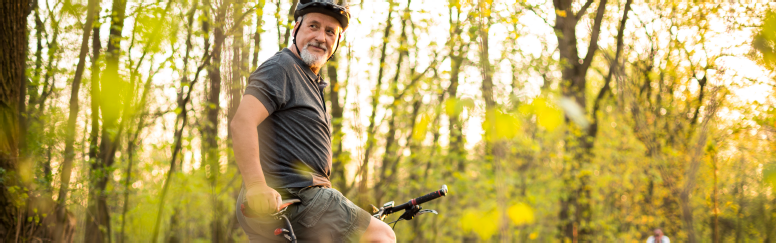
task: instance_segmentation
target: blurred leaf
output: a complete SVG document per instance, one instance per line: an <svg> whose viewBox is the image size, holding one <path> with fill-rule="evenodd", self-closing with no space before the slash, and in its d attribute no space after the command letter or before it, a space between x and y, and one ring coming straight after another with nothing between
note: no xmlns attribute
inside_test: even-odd
<svg viewBox="0 0 776 243"><path fill-rule="evenodd" d="M521 225L530 224L535 221L534 214L534 209L527 205L523 203L519 203L512 206L507 210L507 214L511 221L516 225Z"/></svg>
<svg viewBox="0 0 776 243"><path fill-rule="evenodd" d="M540 126L543 127L549 131L553 131L559 126L563 123L563 115L561 111L557 108L548 104L544 99L540 98L534 101L535 110L537 117L537 121Z"/></svg>
<svg viewBox="0 0 776 243"><path fill-rule="evenodd" d="M420 141L424 140L427 132L428 126L432 118L429 115L425 114L421 117L421 119L415 126L415 128L412 135L413 140Z"/></svg>
<svg viewBox="0 0 776 243"><path fill-rule="evenodd" d="M456 115L460 113L462 111L457 108L459 107L458 105L459 103L457 98L453 97L453 98L448 99L444 102L444 106L445 112L447 115Z"/></svg>
<svg viewBox="0 0 776 243"><path fill-rule="evenodd" d="M771 186L772 188L776 189L776 163L770 163L770 164L766 166L763 170L763 181Z"/></svg>
<svg viewBox="0 0 776 243"><path fill-rule="evenodd" d="M583 107L575 101L566 97L562 97L559 102L559 105L563 110L568 118L575 123L580 127L584 129L589 125L589 122L585 115L585 111Z"/></svg>
<svg viewBox="0 0 776 243"><path fill-rule="evenodd" d="M752 46L760 55L755 57L756 61L770 70L776 70L776 14L772 11L767 11L764 19L762 25L753 39Z"/></svg>
<svg viewBox="0 0 776 243"><path fill-rule="evenodd" d="M518 107L518 112L526 115L535 114L537 118L538 125L546 129L551 132L555 130L559 126L563 123L563 115L562 111L555 106L550 104L545 98L541 97L537 97L529 104L523 104Z"/></svg>
<svg viewBox="0 0 776 243"><path fill-rule="evenodd" d="M464 109L470 109L474 108L475 104L474 100L470 98L456 99L458 98L450 98L445 101L444 104L445 113L448 115L460 115L461 111L462 113Z"/></svg>
<svg viewBox="0 0 776 243"><path fill-rule="evenodd" d="M482 212L474 209L470 209L465 212L461 220L462 229L466 232L474 231L480 238L487 241L497 232L498 227L497 223L498 221L498 212L495 210L490 210L486 212Z"/></svg>
<svg viewBox="0 0 776 243"><path fill-rule="evenodd" d="M509 139L514 138L520 131L520 120L519 120L510 114L506 114L499 110L493 110L487 112L485 121L483 121L482 126L487 136L486 139L492 140Z"/></svg>

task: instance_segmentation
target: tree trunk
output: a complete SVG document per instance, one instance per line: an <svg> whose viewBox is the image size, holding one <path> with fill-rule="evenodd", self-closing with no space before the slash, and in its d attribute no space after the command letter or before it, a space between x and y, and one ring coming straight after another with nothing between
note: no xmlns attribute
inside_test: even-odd
<svg viewBox="0 0 776 243"><path fill-rule="evenodd" d="M507 199L503 164L506 159L506 141L497 135L496 126L497 115L500 111L494 97L493 68L490 63L489 54L489 29L492 24L490 13L492 8L492 4L479 1L478 6L480 13L479 22L480 60L481 73L483 78L481 90L482 90L482 96L485 102L486 112L486 126L490 127L486 131L485 139L486 145L486 157L493 165L493 173L495 176L495 181L496 199L498 208L503 209L507 208ZM510 242L509 225L505 210L500 210L498 226L500 239L501 242Z"/></svg>
<svg viewBox="0 0 776 243"><path fill-rule="evenodd" d="M174 141L170 165L166 178L163 184L160 200L157 210L156 220L152 235L152 240L156 241L158 239L160 226L166 197L179 155L182 148L182 134L187 125L188 119L188 111L187 104L191 99L191 95L197 82L201 71L210 63L210 42L209 38L210 18L210 10L211 2L208 0L203 0L203 15L207 17L203 19L202 24L203 32L204 52L201 65L197 67L193 81L189 82L187 72L188 62L184 62L184 66L182 75L182 82L178 94L178 108L180 112L176 118L174 130ZM186 57L188 57L188 52L192 47L191 39L187 39L187 52ZM220 49L220 45L214 48ZM184 90L188 90L184 96ZM191 8L196 10L196 7ZM189 25L191 28L191 21Z"/></svg>
<svg viewBox="0 0 776 243"><path fill-rule="evenodd" d="M719 221L718 194L718 190L717 186L718 182L718 174L717 159L712 157L712 163L713 183L711 199L712 199L712 222L711 237L713 243L719 243Z"/></svg>
<svg viewBox="0 0 776 243"><path fill-rule="evenodd" d="M463 141L463 125L460 119L460 115L457 111L452 114L448 114L450 138L449 152L449 156L451 159L452 165L460 172L465 171L466 168ZM451 69L450 73L451 77L447 91L451 99L457 98L457 92L459 84L459 76L461 71L461 67L464 59L462 54L455 56L451 56Z"/></svg>
<svg viewBox="0 0 776 243"><path fill-rule="evenodd" d="M19 205L14 202L23 196L18 191L14 192L8 189L14 186L26 187L17 170L21 162L18 158L19 154L19 135L25 131L20 131L18 112L21 90L21 84L26 81L25 73L28 47L27 22L27 14L29 10L29 1L9 0L0 3L0 45L4 48L0 52L0 168L5 172L3 185L0 189L0 233L2 241L24 241L31 240L20 234L22 228L34 227L36 223L25 220L21 220L23 216L24 205Z"/></svg>
<svg viewBox="0 0 776 243"><path fill-rule="evenodd" d="M252 71L258 68L258 59L259 53L261 49L260 42L261 44L261 35L263 32L263 9L265 5L265 0L258 0L257 6L256 27L253 39L254 40L253 57L251 68Z"/></svg>
<svg viewBox="0 0 776 243"><path fill-rule="evenodd" d="M401 21L401 29L399 41L399 56L396 62L396 72L390 85L390 92L394 97L393 101L386 110L388 118L388 132L386 135L386 139L379 178L376 182L374 189L375 196L374 200L378 203L382 203L382 197L392 184L392 179L395 175L399 157L396 153L397 128L396 119L400 112L398 107L401 102L400 94L398 90L399 80L402 72L401 68L405 57L409 54L407 49L408 47L406 30L406 24L409 19L409 6L412 0L408 0L407 8L404 14L400 17ZM407 86L406 89L411 89L411 86Z"/></svg>
<svg viewBox="0 0 776 243"><path fill-rule="evenodd" d="M561 199L560 222L561 239L566 239L575 242L583 242L592 240L593 233L589 223L593 217L590 204L590 190L587 184L590 179L588 173L581 172L590 163L593 140L588 134L585 128L571 122L570 117L566 116L566 121L568 129L565 141L565 150L571 156L566 160L562 176L566 193L566 196ZM584 109L586 105L586 74L598 49L597 41L599 34L607 0L603 0L599 2L585 59L580 59L577 47L576 27L580 19L591 5L594 0L588 0L578 12L574 13L572 9L572 0L559 0L554 2L556 17L555 31L558 42L558 47L561 59L565 61L566 65L562 66L561 94L570 98Z"/></svg>
<svg viewBox="0 0 776 243"><path fill-rule="evenodd" d="M244 43L243 37L244 31L244 26L241 21L238 23L236 19L233 28L234 32L231 35L233 41L232 48L231 73L231 78L229 79L228 90L229 92L227 93L228 99L227 124L231 124L232 119L236 112L241 100L241 95L244 88L243 81L244 74L242 54ZM233 20L242 13L243 8L243 4L242 0L235 0L232 16ZM229 147L231 147L231 129L227 129ZM231 156L228 161L232 161Z"/></svg>
<svg viewBox="0 0 776 243"><path fill-rule="evenodd" d="M90 95L91 99L90 103L91 113L91 128L89 138L89 148L88 152L89 160L89 164L95 165L100 160L98 157L100 145L99 137L100 129L100 105L101 101L100 98L101 94L100 81L100 67L99 62L101 50L100 34L99 27L99 22L96 22L92 30L93 31L92 48L92 57ZM87 229L89 221L88 218L85 222L87 223ZM92 199L90 199L88 203L92 204Z"/></svg>
<svg viewBox="0 0 776 243"><path fill-rule="evenodd" d="M74 148L76 125L76 121L79 109L79 92L82 76L85 68L86 56L89 50L88 48L89 38L92 31L99 0L89 0L88 7L85 23L83 27L83 33L79 56L75 74L72 84L72 88L69 106L69 116L66 128L64 160L62 167L57 209L57 221L54 239L59 242L65 239L64 230L66 222L66 206L72 168L73 160L75 156Z"/></svg>
<svg viewBox="0 0 776 243"><path fill-rule="evenodd" d="M243 0L236 0L234 4L232 17L234 25L232 28L233 33L231 33L233 41L231 67L231 78L228 82L228 95L229 105L227 115L227 124L230 124L240 104L244 87L244 78L248 72L247 68L248 54L249 50L244 43L243 37L245 28L242 20L236 20L243 10ZM239 227L234 214L229 214L221 213L218 215L229 215L226 217L221 217L222 223L224 218L226 219L223 229L225 231L221 240L223 242L231 242L233 239L231 235L234 229ZM236 164L231 162L235 160L233 152L227 152L227 167L232 167L236 168ZM232 133L231 129L227 129L227 148L233 148ZM234 198L238 198L240 188L228 187L225 189L230 191ZM226 209L222 206L218 210L226 213Z"/></svg>
<svg viewBox="0 0 776 243"><path fill-rule="evenodd" d="M460 8L456 8L457 14L455 22L451 17L449 21L450 25L454 26L450 31L451 40L449 45L451 62L450 79L450 84L447 89L448 94L450 99L456 99L459 83L461 68L466 56L468 44L461 37L463 30L462 25ZM460 118L460 114L457 111L448 115L448 127L450 135L450 141L448 149L448 155L452 166L460 172L466 170L464 147L462 122ZM453 6L449 6L449 13L453 12Z"/></svg>
<svg viewBox="0 0 776 243"><path fill-rule="evenodd" d="M218 9L215 17L214 30L214 45L210 64L207 68L209 83L208 94L205 109L206 119L203 131L203 149L206 154L205 160L207 165L207 173L211 188L211 199L213 214L213 218L211 222L211 236L213 242L218 242L224 238L224 229L221 216L221 206L217 199L218 191L218 179L220 172L218 140L218 120L220 108L221 74L220 70L221 64L222 45L225 40L226 36L224 29L225 23L226 10L231 1L224 1Z"/></svg>
<svg viewBox="0 0 776 243"><path fill-rule="evenodd" d="M296 8L299 1L295 0L290 0L292 5L291 6L288 12L287 22L285 26L285 31L282 40L282 42L279 42L279 49L282 49L281 50L286 47L289 43L290 38L294 38L290 36L293 29L294 17L294 13ZM279 8L278 11L280 11ZM281 0L276 0L279 1Z"/></svg>
<svg viewBox="0 0 776 243"><path fill-rule="evenodd" d="M342 86L338 79L338 75L337 71L339 64L339 56L335 53L327 63L327 74L329 78L330 85L329 98L331 104L332 128L332 176L331 180L333 184L339 190L345 192L349 190L347 183L345 168L348 158L343 155L343 146L342 141L344 134L342 130L343 124L343 117L344 109L343 104L340 104L340 93Z"/></svg>
<svg viewBox="0 0 776 243"><path fill-rule="evenodd" d="M119 94L123 92L126 85L119 73L119 61L121 50L120 43L124 23L127 0L114 0L112 7L110 32L106 53L106 66L103 72L100 84L102 93L111 95L101 95L100 99L103 122L98 159L92 164L90 174L92 186L89 193L89 202L84 239L88 242L110 242L111 230L107 199L105 189L110 179L107 175L107 170L114 164L117 141L119 137L117 132L119 128L118 122L123 106Z"/></svg>
<svg viewBox="0 0 776 243"><path fill-rule="evenodd" d="M389 1L389 10L384 31L378 74L377 79L377 83L373 92L372 101L372 108L369 120L369 125L367 129L367 138L363 161L360 166L360 180L358 190L358 205L363 208L368 208L370 202L367 190L368 190L369 160L375 141L376 125L375 119L380 96L380 92L385 64L385 60L387 55L386 51L389 40L389 37L392 25L391 18L393 11L394 5L393 1Z"/></svg>

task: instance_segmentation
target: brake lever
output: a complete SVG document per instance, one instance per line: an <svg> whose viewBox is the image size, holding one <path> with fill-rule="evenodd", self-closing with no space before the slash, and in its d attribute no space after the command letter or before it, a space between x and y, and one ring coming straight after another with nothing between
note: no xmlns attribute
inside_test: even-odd
<svg viewBox="0 0 776 243"><path fill-rule="evenodd" d="M440 214L435 210L427 209L423 209L425 210L420 210L419 212L415 214L415 218L416 217L423 214L429 213L438 214L436 215Z"/></svg>
<svg viewBox="0 0 776 243"><path fill-rule="evenodd" d="M399 217L405 220L409 220L413 219L421 210L423 208L419 205L415 205L415 206L405 210L405 212Z"/></svg>

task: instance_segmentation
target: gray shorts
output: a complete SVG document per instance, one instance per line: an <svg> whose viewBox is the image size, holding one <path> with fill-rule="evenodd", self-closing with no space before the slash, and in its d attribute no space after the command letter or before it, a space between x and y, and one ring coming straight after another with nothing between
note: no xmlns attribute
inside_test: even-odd
<svg viewBox="0 0 776 243"><path fill-rule="evenodd" d="M371 220L371 215L351 202L335 189L322 187L309 187L300 189L288 189L290 193L297 196L303 202L289 206L286 211L286 215L290 220L295 234L299 242L357 242L365 231ZM245 217L240 210L240 205L244 201L245 187L243 187L237 200L236 213L239 224L249 238L250 242L288 242L283 236L274 236L274 230L283 226L281 222L268 215L256 218Z"/></svg>

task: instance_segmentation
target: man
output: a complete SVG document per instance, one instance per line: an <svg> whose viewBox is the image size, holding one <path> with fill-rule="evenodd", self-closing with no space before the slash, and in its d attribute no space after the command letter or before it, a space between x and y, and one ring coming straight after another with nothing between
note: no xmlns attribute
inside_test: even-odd
<svg viewBox="0 0 776 243"><path fill-rule="evenodd" d="M670 243L670 241L668 237L663 234L662 230L658 228L653 231L654 235L649 237L647 240L647 243Z"/></svg>
<svg viewBox="0 0 776 243"><path fill-rule="evenodd" d="M395 242L395 234L387 224L372 217L331 187L329 179L331 164L331 144L330 119L325 107L323 90L326 85L317 73L336 50L342 33L348 26L350 15L347 8L336 4L331 0L301 0L296 7L293 45L276 53L250 75L249 84L230 126L232 130L235 159L243 178L243 186L238 200L236 213L239 223L252 242L284 242L284 238L273 234L274 230L280 226L280 222L268 216L278 210L281 199L300 199L301 203L289 206L286 211L299 241L336 242L352 241L381 242ZM248 207L245 214L240 210L242 204Z"/></svg>

